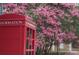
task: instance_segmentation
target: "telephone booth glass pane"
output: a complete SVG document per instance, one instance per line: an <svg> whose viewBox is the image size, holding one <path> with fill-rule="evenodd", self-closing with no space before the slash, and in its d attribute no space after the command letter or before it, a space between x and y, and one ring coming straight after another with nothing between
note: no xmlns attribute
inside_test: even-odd
<svg viewBox="0 0 79 59"><path fill-rule="evenodd" d="M28 50L28 45L29 43L27 38L26 43L26 47Z"/></svg>

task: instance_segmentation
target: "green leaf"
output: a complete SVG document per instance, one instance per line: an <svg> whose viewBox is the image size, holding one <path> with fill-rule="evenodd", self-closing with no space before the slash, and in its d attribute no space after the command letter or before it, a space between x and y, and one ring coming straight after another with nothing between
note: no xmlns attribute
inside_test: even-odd
<svg viewBox="0 0 79 59"><path fill-rule="evenodd" d="M70 9L65 9L64 12L68 14L71 14L69 10Z"/></svg>
<svg viewBox="0 0 79 59"><path fill-rule="evenodd" d="M37 32L42 32L42 28L41 30L40 25L37 25Z"/></svg>
<svg viewBox="0 0 79 59"><path fill-rule="evenodd" d="M38 20L38 16L36 15L34 15L32 16L34 21L37 21Z"/></svg>

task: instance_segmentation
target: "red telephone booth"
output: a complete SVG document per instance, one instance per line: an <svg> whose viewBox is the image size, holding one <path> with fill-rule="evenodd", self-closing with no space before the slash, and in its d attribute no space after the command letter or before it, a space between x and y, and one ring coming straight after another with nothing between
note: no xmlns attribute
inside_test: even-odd
<svg viewBox="0 0 79 59"><path fill-rule="evenodd" d="M36 35L35 37L36 33L36 24L30 20L25 16L14 14L3 14L5 15L1 15L0 18L0 54L2 55L6 54L4 55L24 55L22 54L30 55L34 55L35 53L35 41L36 37L35 39Z"/></svg>

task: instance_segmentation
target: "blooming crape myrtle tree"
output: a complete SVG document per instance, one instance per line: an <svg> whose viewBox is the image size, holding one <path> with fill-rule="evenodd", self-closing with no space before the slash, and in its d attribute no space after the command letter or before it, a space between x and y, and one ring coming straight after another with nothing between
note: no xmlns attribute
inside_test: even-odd
<svg viewBox="0 0 79 59"><path fill-rule="evenodd" d="M65 7L69 9L65 10L65 14L64 19L61 20L62 25L60 26L62 26L62 30L64 30L66 35L65 41L67 39L69 41L74 41L72 40L77 39L79 34L77 26L78 26L79 20L78 21L79 17L78 15L79 13L79 8L78 8L73 4L64 4L64 8Z"/></svg>
<svg viewBox="0 0 79 59"><path fill-rule="evenodd" d="M28 5L24 3L23 4L21 3L6 3L2 4L3 9L4 8L3 12L4 14L7 13L13 13L25 15L26 11Z"/></svg>
<svg viewBox="0 0 79 59"><path fill-rule="evenodd" d="M56 9L57 8L53 6L53 10L51 7L47 6L41 6L41 7L36 9L35 11L36 13L39 17L38 19L40 20L37 20L37 26L39 27L38 32L39 32L43 33L46 37L45 38L45 42L48 42L47 46L50 47L49 50L51 48L52 44L52 41L57 40L59 42L61 42L63 38L64 37L60 37L58 36L62 33L61 26L60 28L61 23L57 20L56 16L57 12L62 11L61 12L63 11L59 10L59 11ZM56 10L57 10L57 11L56 12ZM59 38L60 38L60 39L59 40Z"/></svg>
<svg viewBox="0 0 79 59"><path fill-rule="evenodd" d="M44 34L46 37L45 41L50 43L47 45L50 46L50 49L52 45L52 41L55 41L53 40L58 41L57 43L63 42L63 41L67 40L68 41L72 41L78 37L77 35L76 37L76 31L77 33L78 29L73 27L75 26L76 28L76 24L73 22L78 21L78 16L79 18L78 13L79 15L79 9L77 8L76 7L74 4L47 4L43 6L41 6L35 9L35 14L38 15L37 26L39 27L38 30L38 34L40 32ZM77 24L78 26L78 23Z"/></svg>

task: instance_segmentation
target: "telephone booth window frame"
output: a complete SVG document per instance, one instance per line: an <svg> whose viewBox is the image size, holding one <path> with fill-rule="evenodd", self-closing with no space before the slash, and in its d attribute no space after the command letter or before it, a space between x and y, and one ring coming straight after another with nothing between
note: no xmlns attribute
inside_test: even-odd
<svg viewBox="0 0 79 59"><path fill-rule="evenodd" d="M34 45L35 33L34 35L35 31L35 30L31 28L27 27L29 28L26 28L26 55L33 55L34 53ZM30 45L30 46L29 47L29 45Z"/></svg>

